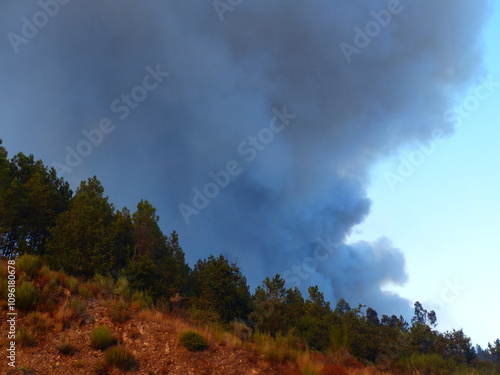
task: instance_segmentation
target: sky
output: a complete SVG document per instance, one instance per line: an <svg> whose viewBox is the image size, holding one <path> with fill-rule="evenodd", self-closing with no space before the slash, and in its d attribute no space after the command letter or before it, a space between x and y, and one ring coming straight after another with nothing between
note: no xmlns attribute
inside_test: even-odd
<svg viewBox="0 0 500 375"><path fill-rule="evenodd" d="M495 291L495 224L498 156L493 145L498 98L498 48L494 39L499 30L499 6L488 0L457 0L453 2L378 0L296 1L172 1L90 0L83 3L67 0L9 2L0 16L0 130L0 136L10 154L31 153L56 169L76 189L80 181L97 174L115 207L134 209L139 199L147 199L157 208L163 232L177 231L189 262L219 252L238 263L253 289L266 277L280 272L290 287L298 286L305 294L308 286L318 284L330 302L344 297L353 307L362 302L383 314L402 314L409 319L415 299L438 312L439 329L461 328L482 346L500 336L495 330L500 306Z"/></svg>
<svg viewBox="0 0 500 375"><path fill-rule="evenodd" d="M401 180L392 180L392 175L420 146L414 145L400 151L398 155L381 160L371 171L371 185L367 193L373 203L371 212L366 221L354 229L350 241L360 239L371 240L383 233L404 250L409 277L408 283L402 287L389 288L412 300L417 300L437 312L439 329L444 330L461 328L477 343L483 347L500 335L497 321L500 314L500 300L495 289L498 282L498 267L500 263L500 246L497 240L498 215L500 204L497 193L500 189L500 178L496 172L500 165L500 155L495 142L500 136L498 121L500 113L500 47L497 39L500 34L500 7L497 3L483 34L486 73L477 75L477 81L468 94L457 100L457 105L463 108L462 121L455 133L436 145L432 153L417 162ZM475 107L473 101L477 87L483 86L482 79L490 76L497 85L497 89Z"/></svg>

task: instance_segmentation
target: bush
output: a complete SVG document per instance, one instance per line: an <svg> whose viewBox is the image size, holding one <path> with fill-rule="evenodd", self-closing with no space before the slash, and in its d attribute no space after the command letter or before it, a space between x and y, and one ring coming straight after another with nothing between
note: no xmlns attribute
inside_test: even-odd
<svg viewBox="0 0 500 375"><path fill-rule="evenodd" d="M23 282L20 286L16 288L16 307L21 310L26 311L30 311L34 309L39 299L40 294L37 288L30 282Z"/></svg>
<svg viewBox="0 0 500 375"><path fill-rule="evenodd" d="M65 355L69 355L71 356L75 354L77 350L74 346L70 344L68 338L62 334L58 347L56 348L60 351L59 352Z"/></svg>
<svg viewBox="0 0 500 375"><path fill-rule="evenodd" d="M435 354L427 354L413 353L410 357L405 359L402 361L406 366L410 368L418 371L423 374L455 374L455 366L454 362L450 359L444 359L441 355Z"/></svg>
<svg viewBox="0 0 500 375"><path fill-rule="evenodd" d="M42 262L38 256L27 254L25 254L17 259L16 264L17 270L25 273L28 278L31 279L38 273L42 266Z"/></svg>
<svg viewBox="0 0 500 375"><path fill-rule="evenodd" d="M86 309L85 307L85 303L77 298L73 297L70 299L65 301L59 309L55 316L56 319L63 324L64 328L65 327L69 326L72 321L81 319L84 314Z"/></svg>
<svg viewBox="0 0 500 375"><path fill-rule="evenodd" d="M108 365L104 362L97 362L94 366L94 373L97 375L108 375L110 371L110 369Z"/></svg>
<svg viewBox="0 0 500 375"><path fill-rule="evenodd" d="M110 307L110 312L111 320L114 322L119 323L123 323L130 319L131 316L130 311L130 305L125 301L123 300L113 301Z"/></svg>
<svg viewBox="0 0 500 375"><path fill-rule="evenodd" d="M70 306L76 315L81 316L85 313L86 309L85 302L75 297L74 297L70 299Z"/></svg>
<svg viewBox="0 0 500 375"><path fill-rule="evenodd" d="M20 327L17 332L16 335L16 342L22 346L27 347L31 347L35 345L35 339L34 337L29 331L26 327Z"/></svg>
<svg viewBox="0 0 500 375"><path fill-rule="evenodd" d="M133 303L138 304L141 309L145 309L150 307L151 306L153 302L153 298L147 294L148 293L141 291L139 291L134 293L132 300L133 300Z"/></svg>
<svg viewBox="0 0 500 375"><path fill-rule="evenodd" d="M90 334L90 342L92 347L96 349L103 350L115 344L116 342L111 333L110 329L106 326L98 326L93 329Z"/></svg>
<svg viewBox="0 0 500 375"><path fill-rule="evenodd" d="M105 359L106 363L121 370L126 371L133 369L137 364L135 357L122 346L116 346L109 349L105 352Z"/></svg>
<svg viewBox="0 0 500 375"><path fill-rule="evenodd" d="M46 313L41 313L37 311L38 312L30 312L27 316L25 321L26 325L32 327L33 331L36 333L40 333L42 334L48 331L51 325L51 321Z"/></svg>
<svg viewBox="0 0 500 375"><path fill-rule="evenodd" d="M78 288L78 293L83 297L87 299L91 298L93 295L92 291L86 286L82 285L79 285Z"/></svg>
<svg viewBox="0 0 500 375"><path fill-rule="evenodd" d="M114 287L113 293L125 299L129 299L131 295L131 291L128 279L122 276L117 279L117 280L115 284L115 289Z"/></svg>
<svg viewBox="0 0 500 375"><path fill-rule="evenodd" d="M208 343L203 336L193 331L185 331L180 337L180 342L184 347L190 351L200 351L204 350L208 348Z"/></svg>

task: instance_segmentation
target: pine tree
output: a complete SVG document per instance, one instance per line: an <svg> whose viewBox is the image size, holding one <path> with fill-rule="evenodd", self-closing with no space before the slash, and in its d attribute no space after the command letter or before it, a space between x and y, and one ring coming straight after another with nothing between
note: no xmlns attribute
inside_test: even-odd
<svg viewBox="0 0 500 375"><path fill-rule="evenodd" d="M56 221L56 225L51 231L51 239L47 247L49 254L48 259L50 264L57 269L62 268L67 272L79 276L90 277L97 273L108 273L112 269L110 249L112 242L112 226L114 218L114 206L108 202L108 197L104 197L104 189L98 179L94 177L82 182L70 202L68 211L61 214Z"/></svg>
<svg viewBox="0 0 500 375"><path fill-rule="evenodd" d="M20 153L9 161L5 149L1 146L0 151L0 250L3 256L11 256L29 253L44 254L46 242L51 228L55 225L56 217L67 209L72 193L67 182L57 177L55 169L45 167L42 161L36 161L32 155L28 156Z"/></svg>

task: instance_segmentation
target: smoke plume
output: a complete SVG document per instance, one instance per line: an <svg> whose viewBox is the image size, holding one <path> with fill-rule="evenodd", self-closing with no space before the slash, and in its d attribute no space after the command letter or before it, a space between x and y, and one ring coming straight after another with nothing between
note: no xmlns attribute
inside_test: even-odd
<svg viewBox="0 0 500 375"><path fill-rule="evenodd" d="M304 291L308 285L318 284L330 301L342 297L356 306L359 301L383 312L408 312L408 301L382 290L387 283L402 284L407 280L403 253L384 238L375 243L345 244L350 230L369 214L368 173L374 163L411 141L428 141L437 127L451 133L453 124L442 119L457 94L464 91L481 68L479 36L488 9L486 0L424 1L300 0L184 1L89 0L84 2L43 0L5 3L1 18L0 96L3 106L0 118L5 146L11 152L24 151L58 167L71 185L97 174L117 208L126 205L133 210L138 199L149 199L158 209L164 231L177 230L190 261L220 251L238 262L254 287L267 275L281 274ZM101 141L96 134L90 151L79 143L89 139L82 130L92 133L106 117L112 121ZM144 100L128 105L121 97L132 93ZM37 35L31 36L27 22L35 25ZM150 72L161 71L163 75L156 82ZM46 20L38 13L51 11ZM149 90L142 89L146 75Z"/></svg>

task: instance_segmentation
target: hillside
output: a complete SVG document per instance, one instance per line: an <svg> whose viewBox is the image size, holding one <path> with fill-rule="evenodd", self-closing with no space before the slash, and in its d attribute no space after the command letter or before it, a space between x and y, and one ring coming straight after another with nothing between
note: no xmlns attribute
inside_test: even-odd
<svg viewBox="0 0 500 375"><path fill-rule="evenodd" d="M296 355L295 362L284 357L271 359L272 351L263 350L268 343L255 344L240 327L239 333L225 332L219 328L190 319L183 312L167 314L151 308L141 308L141 300L126 302L111 291L113 287L108 280L85 284L78 282L74 278L50 270L45 266L28 282L43 294L36 296L37 301L31 312L20 311L17 320L16 368L12 369L4 363L2 373L15 374L119 374L123 371L105 364L105 351L92 348L89 336L97 326L108 326L118 346L124 346L135 358L137 364L128 372L132 374L163 375L239 374L243 375L260 374L315 374L315 368L323 374L383 374L373 369L366 368L347 356L343 360L345 365L336 364L323 355L306 352ZM194 352L188 350L179 343L180 334L189 330L197 331L208 340L209 347L205 350ZM9 329L6 319L2 319L0 327L4 333ZM17 275L20 280L29 280L28 275L24 271ZM18 290L17 303L24 303L23 298ZM19 329L26 329L28 333L20 337ZM6 312L7 303L2 299L2 310ZM63 354L64 348L71 347L70 354ZM4 336L2 346L9 344ZM2 263L2 270L6 267L5 259Z"/></svg>

